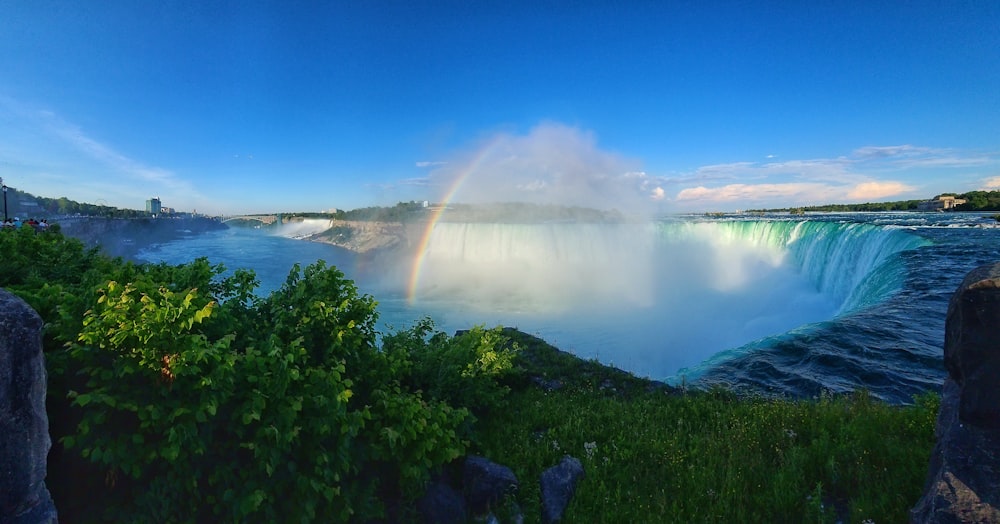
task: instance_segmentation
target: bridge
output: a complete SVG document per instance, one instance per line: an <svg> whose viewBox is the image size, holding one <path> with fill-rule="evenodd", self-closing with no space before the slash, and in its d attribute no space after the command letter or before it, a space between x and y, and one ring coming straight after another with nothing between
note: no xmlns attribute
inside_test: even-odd
<svg viewBox="0 0 1000 524"><path fill-rule="evenodd" d="M254 221L258 221L265 225L270 225L280 220L280 215L238 215L236 216L223 216L221 222L223 223L235 220Z"/></svg>

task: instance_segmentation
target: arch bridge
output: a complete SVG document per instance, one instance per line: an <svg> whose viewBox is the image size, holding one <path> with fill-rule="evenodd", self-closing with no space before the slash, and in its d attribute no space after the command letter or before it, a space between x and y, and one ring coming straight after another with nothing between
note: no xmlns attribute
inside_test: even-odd
<svg viewBox="0 0 1000 524"><path fill-rule="evenodd" d="M238 215L236 216L223 216L221 222L223 223L235 220L258 221L265 225L270 225L280 220L280 215Z"/></svg>

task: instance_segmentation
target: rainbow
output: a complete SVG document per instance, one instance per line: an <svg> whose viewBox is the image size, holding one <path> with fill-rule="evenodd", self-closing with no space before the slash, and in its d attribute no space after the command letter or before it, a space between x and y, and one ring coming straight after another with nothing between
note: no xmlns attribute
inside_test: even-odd
<svg viewBox="0 0 1000 524"><path fill-rule="evenodd" d="M439 207L433 211L420 238L410 274L407 290L407 302L412 305L415 301L421 273L425 257L432 233L436 225L447 206L465 181L478 169L483 162L501 141L500 136L490 141L476 153L468 164L455 177L439 202Z"/></svg>

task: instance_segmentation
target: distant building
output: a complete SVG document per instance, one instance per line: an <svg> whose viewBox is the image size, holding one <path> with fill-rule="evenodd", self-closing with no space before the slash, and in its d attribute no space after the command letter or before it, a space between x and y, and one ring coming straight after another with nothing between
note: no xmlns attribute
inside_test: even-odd
<svg viewBox="0 0 1000 524"><path fill-rule="evenodd" d="M967 202L966 200L957 198L953 196L938 196L931 200L925 201L918 204L918 210L925 211L942 211L951 210L958 206Z"/></svg>
<svg viewBox="0 0 1000 524"><path fill-rule="evenodd" d="M146 212L155 215L161 214L161 202L159 198L151 198L146 201Z"/></svg>

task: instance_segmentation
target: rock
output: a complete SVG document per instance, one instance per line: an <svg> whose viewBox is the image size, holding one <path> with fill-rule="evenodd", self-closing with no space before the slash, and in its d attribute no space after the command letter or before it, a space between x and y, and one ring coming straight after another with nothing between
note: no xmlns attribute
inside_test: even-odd
<svg viewBox="0 0 1000 524"><path fill-rule="evenodd" d="M516 492L519 486L518 481L512 470L505 466L494 463L483 457L477 456L470 456L466 458L464 469L464 484L466 495L466 499L474 516L486 515L493 506L509 494Z"/></svg>
<svg viewBox="0 0 1000 524"><path fill-rule="evenodd" d="M465 501L459 493L445 482L433 482L428 488L417 504L422 521L428 524L462 524L467 522L467 515Z"/></svg>
<svg viewBox="0 0 1000 524"><path fill-rule="evenodd" d="M56 522L57 516L53 501L45 485L47 455L51 445L45 403L47 382L41 339L42 320L34 310L19 298L0 288L0 523L33 523Z"/></svg>
<svg viewBox="0 0 1000 524"><path fill-rule="evenodd" d="M974 522L991 523L1000 522L999 498L1000 488L1000 472L995 455L1000 449L1000 432L978 428L960 421L958 412L960 390L957 383L949 377L946 381L936 428L937 443L932 453L929 475L923 496L911 511L911 523L959 523Z"/></svg>
<svg viewBox="0 0 1000 524"><path fill-rule="evenodd" d="M937 441L931 457L928 476L923 495L911 511L910 518L912 523L1000 522L1000 407L1000 391L996 387L1000 374L1000 263L978 268L969 273L951 299L946 322L944 356L949 375L945 381L935 432Z"/></svg>
<svg viewBox="0 0 1000 524"><path fill-rule="evenodd" d="M545 391L550 392L558 390L562 388L563 386L562 382L557 379L548 380L540 376L531 376L530 379L533 383Z"/></svg>
<svg viewBox="0 0 1000 524"><path fill-rule="evenodd" d="M944 354L945 364L950 376L960 385L959 418L966 423L971 423L984 428L1000 429L1000 388L995 387L1000 381L1000 263L977 268L968 274L950 301L947 315Z"/></svg>
<svg viewBox="0 0 1000 524"><path fill-rule="evenodd" d="M584 470L581 461L571 456L564 456L559 464L544 471L540 479L541 491L542 523L554 523L562 520L563 514L575 492L577 481L584 476Z"/></svg>

